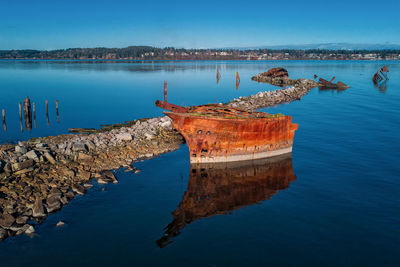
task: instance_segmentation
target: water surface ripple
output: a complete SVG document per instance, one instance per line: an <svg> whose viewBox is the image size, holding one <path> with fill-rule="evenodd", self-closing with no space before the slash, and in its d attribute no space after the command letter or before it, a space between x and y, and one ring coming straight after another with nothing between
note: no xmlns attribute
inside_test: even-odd
<svg viewBox="0 0 400 267"><path fill-rule="evenodd" d="M342 92L314 89L299 101L263 110L269 112L291 115L299 127L295 135L292 157L276 165L250 166L222 171L195 171L190 168L188 150L185 144L178 150L153 159L135 164L142 171L137 174L117 170L118 184L105 185L105 192L97 185L86 195L78 197L61 210L36 227L35 238L24 236L9 238L0 244L1 266L25 266L29 265L50 266L106 266L117 265L160 266L194 266L335 265L400 266L400 160L400 144L398 136L400 124L400 62L299 61L183 62L106 63L47 61L0 61L0 109L5 107L7 114L7 132L0 128L0 142L15 141L32 137L65 133L72 127L98 127L105 124L161 115L161 110L154 106L154 101L162 97L163 81L168 81L168 100L173 103L189 105L227 101L239 96L254 94L261 90L274 90L273 86L251 82L250 76L277 66L284 66L293 78L312 78L314 74L329 79L334 76L352 87ZM17 103L28 95L36 104L38 128L20 131ZM371 81L372 74L384 64L389 65L389 80L385 91L375 88ZM50 126L46 124L44 100L49 100ZM60 102L60 123L56 121L55 100ZM241 82L237 91L235 87L235 72L240 74ZM216 67L221 73L221 80L216 84ZM54 227L59 220L66 221L65 227Z"/></svg>

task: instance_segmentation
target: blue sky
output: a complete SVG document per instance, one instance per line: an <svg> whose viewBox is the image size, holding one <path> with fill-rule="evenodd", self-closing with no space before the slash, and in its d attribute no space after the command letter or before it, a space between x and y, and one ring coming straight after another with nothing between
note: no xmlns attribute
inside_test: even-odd
<svg viewBox="0 0 400 267"><path fill-rule="evenodd" d="M366 0L366 1L343 0L331 1L317 0L253 1L207 1L125 1L121 0L107 1L100 0L96 1L56 0L50 1L36 0L0 0L0 49L53 49L73 47L125 47L131 45L148 45L160 47L169 46L191 48L224 47L238 47L270 45L320 43L335 42L364 43L393 43L400 44L400 35L399 0L390 0L382 2Z"/></svg>

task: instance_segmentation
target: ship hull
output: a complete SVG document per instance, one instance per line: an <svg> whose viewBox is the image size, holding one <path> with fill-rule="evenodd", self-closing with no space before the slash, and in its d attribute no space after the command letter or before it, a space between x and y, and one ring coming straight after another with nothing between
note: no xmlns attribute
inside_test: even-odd
<svg viewBox="0 0 400 267"><path fill-rule="evenodd" d="M187 113L165 112L172 120L173 127L179 131L184 137L188 145L190 152L190 163L210 163L227 162L249 160L273 157L293 152L292 151L294 133L297 128L297 124L293 124L291 116L285 116L266 118L244 119L235 119L198 116Z"/></svg>

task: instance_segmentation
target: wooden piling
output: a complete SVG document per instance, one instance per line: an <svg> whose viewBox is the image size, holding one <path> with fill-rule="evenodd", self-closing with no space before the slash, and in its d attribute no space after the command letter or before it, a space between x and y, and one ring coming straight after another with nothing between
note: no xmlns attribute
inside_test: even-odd
<svg viewBox="0 0 400 267"><path fill-rule="evenodd" d="M59 123L59 107L58 100L56 100L56 111L57 123Z"/></svg>
<svg viewBox="0 0 400 267"><path fill-rule="evenodd" d="M49 122L48 107L48 100L45 101L46 109L46 118L47 124L49 127L50 122Z"/></svg>
<svg viewBox="0 0 400 267"><path fill-rule="evenodd" d="M21 104L19 101L18 105L19 103L19 116L22 121L22 111Z"/></svg>
<svg viewBox="0 0 400 267"><path fill-rule="evenodd" d="M221 76L218 68L217 69L216 79L218 85Z"/></svg>
<svg viewBox="0 0 400 267"><path fill-rule="evenodd" d="M240 73L236 72L236 89L237 91L240 83L240 79L239 74Z"/></svg>
<svg viewBox="0 0 400 267"><path fill-rule="evenodd" d="M21 132L23 132L22 116L22 111L21 102L17 103L19 104L19 113L20 127Z"/></svg>
<svg viewBox="0 0 400 267"><path fill-rule="evenodd" d="M168 82L164 81L164 102L167 102L167 83Z"/></svg>
<svg viewBox="0 0 400 267"><path fill-rule="evenodd" d="M33 101L32 106L33 118L34 124L34 128L36 128L37 127L36 118L35 101L34 103Z"/></svg>
<svg viewBox="0 0 400 267"><path fill-rule="evenodd" d="M7 129L5 117L6 113L5 115L5 109L2 109L2 117L3 127L4 131L7 131Z"/></svg>
<svg viewBox="0 0 400 267"><path fill-rule="evenodd" d="M25 127L29 132L32 128L32 118L31 105L29 97L26 97L24 100L24 113Z"/></svg>

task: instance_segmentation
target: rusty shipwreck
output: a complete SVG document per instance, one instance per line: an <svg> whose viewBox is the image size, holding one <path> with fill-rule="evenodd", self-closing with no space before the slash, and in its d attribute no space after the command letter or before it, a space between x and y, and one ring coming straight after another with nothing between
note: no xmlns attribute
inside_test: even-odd
<svg viewBox="0 0 400 267"><path fill-rule="evenodd" d="M157 100L155 105L169 111L163 112L171 118L173 127L181 133L185 139L189 147L191 163L211 163L249 160L272 157L292 152L294 133L298 128L298 124L292 123L292 117L279 114L272 115L264 112L247 111L218 104L212 104L189 107L178 106L164 101Z"/></svg>

